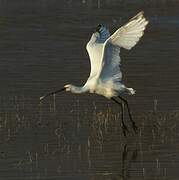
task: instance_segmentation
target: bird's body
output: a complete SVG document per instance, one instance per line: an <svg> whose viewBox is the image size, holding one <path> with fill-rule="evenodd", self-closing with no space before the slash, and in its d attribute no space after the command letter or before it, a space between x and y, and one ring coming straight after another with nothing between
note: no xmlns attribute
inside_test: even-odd
<svg viewBox="0 0 179 180"><path fill-rule="evenodd" d="M90 75L87 81L83 87L76 87L72 85L66 85L67 91L71 91L74 93L82 93L87 92L94 93L105 96L105 97L109 98L115 97L124 93L131 95L135 94L135 89L126 87L121 81L122 79L122 73L120 69L120 64L121 60L119 55L121 47L130 50L139 40L142 35L145 28L148 23L144 17L142 11L134 17L125 25L118 29L114 34L110 36L110 34L108 30L105 26L101 25L98 26L98 31L92 34L92 36L90 40L87 44L86 48L88 52L91 64L91 70Z"/></svg>
<svg viewBox="0 0 179 180"><path fill-rule="evenodd" d="M135 89L126 87L122 82L122 73L120 67L121 59L119 55L120 51L120 48L124 48L129 50L136 45L142 36L148 22L143 15L142 11L135 16L126 24L120 28L114 33L111 35L106 27L102 25L98 25L96 32L92 34L90 41L87 43L86 47L90 60L91 66L91 70L90 75L84 86L80 87L75 86L70 84L65 85L62 89L50 93L40 98L41 100L46 97L52 94L55 94L61 91L69 91L73 93L86 93L84 92L95 93L104 96L107 98L111 99L117 103L121 105L122 113L122 119L123 129L127 129L124 123L123 118L123 106L114 98L117 97L121 100L126 104L130 118L134 129L136 129L135 123L132 119L131 115L127 101L120 96L121 94L126 93L130 95L135 94Z"/></svg>

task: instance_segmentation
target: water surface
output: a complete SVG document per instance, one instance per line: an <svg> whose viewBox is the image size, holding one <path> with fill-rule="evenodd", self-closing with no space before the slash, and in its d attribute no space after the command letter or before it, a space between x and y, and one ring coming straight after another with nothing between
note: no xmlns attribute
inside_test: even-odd
<svg viewBox="0 0 179 180"><path fill-rule="evenodd" d="M179 92L178 94L179 84L178 44L179 38L179 14L178 9L179 5L177 1L122 1L113 0L99 1L85 0L81 1L33 0L29 1L1 0L0 7L0 101L0 179L84 179L97 180L104 179L108 180L130 179L134 180L145 179L178 179L179 175L178 170L179 165L178 144ZM133 116L140 129L136 136L131 128L127 137L123 136L120 126L120 112L119 107L105 98L95 95L75 95L67 93L46 99L43 104L39 104L39 97L47 92L60 88L65 84L72 83L78 85L85 83L90 71L90 65L85 46L97 24L102 23L106 24L112 32L125 23L133 16L141 10L145 10L145 16L150 22L141 41L131 51L121 50L123 81L127 86L136 89L136 95L127 98L131 106ZM130 126L126 113L126 123Z"/></svg>

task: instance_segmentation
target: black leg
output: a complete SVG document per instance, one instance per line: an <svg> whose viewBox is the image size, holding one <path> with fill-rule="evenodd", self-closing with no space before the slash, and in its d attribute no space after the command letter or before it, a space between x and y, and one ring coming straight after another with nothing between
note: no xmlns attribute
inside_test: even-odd
<svg viewBox="0 0 179 180"><path fill-rule="evenodd" d="M124 136L126 136L126 131L129 132L127 127L124 122L124 113L123 104L119 102L114 98L111 98L114 102L120 105L121 109L121 116L122 124L122 128Z"/></svg>
<svg viewBox="0 0 179 180"><path fill-rule="evenodd" d="M134 121L133 121L132 117L129 106L127 100L126 100L120 96L117 97L121 99L119 100L122 100L125 104L126 105L129 116L130 120L131 121L134 132L137 133L137 126L136 126Z"/></svg>

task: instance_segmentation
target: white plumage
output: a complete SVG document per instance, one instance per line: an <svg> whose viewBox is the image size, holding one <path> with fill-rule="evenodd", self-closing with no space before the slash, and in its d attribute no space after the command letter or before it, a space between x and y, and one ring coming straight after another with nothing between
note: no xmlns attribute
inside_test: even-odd
<svg viewBox="0 0 179 180"><path fill-rule="evenodd" d="M80 87L75 86L70 84L66 85L61 89L53 92L51 92L44 96L40 97L40 101L41 100L50 95L58 93L62 91L70 91L73 93L83 93L87 92L99 94L104 96L112 100L116 103L120 105L121 109L121 114L122 126L124 135L126 135L126 131L128 131L127 127L124 122L124 109L123 105L117 100L119 99L126 105L130 120L133 128L136 133L137 131L137 127L133 121L129 106L127 101L119 95L126 93L131 95L135 94L135 90L132 88L128 88L121 82L122 78L122 73L120 69L120 64L121 60L119 55L121 47L129 50L136 45L136 44L142 36L148 22L143 15L143 12L140 12L134 17L126 24L120 28L113 34L111 36L107 28L102 25L98 25L97 30L92 36L86 47L88 52L91 64L91 70L90 75L87 81L84 86Z"/></svg>
<svg viewBox="0 0 179 180"><path fill-rule="evenodd" d="M124 92L126 92L131 95L135 93L135 92L132 88L128 88L121 83L122 78L122 74L120 68L120 62L121 60L119 55L121 47L130 50L139 40L142 36L148 22L143 15L143 12L140 12L134 17L126 24L120 28L113 34L111 36L108 30L105 26L101 25L97 28L99 28L98 32L93 33L91 38L86 47L90 58L91 66L91 72L89 77L86 83L81 90L85 92L88 91L92 93L96 93L104 96L108 98L114 97ZM66 86L69 90L71 90L71 85ZM75 87L72 87L72 91L75 90Z"/></svg>
<svg viewBox="0 0 179 180"><path fill-rule="evenodd" d="M102 95L108 98L116 97L123 93L127 93L131 95L135 94L135 90L131 88L127 88L124 84L121 83L122 78L122 74L120 68L120 62L121 60L119 55L121 47L129 50L136 45L136 44L142 36L148 22L145 18L142 11L136 15L136 16L129 20L129 22L120 28L110 36L108 29L102 25L98 25L97 30L92 36L90 40L87 44L86 48L88 52L91 64L91 70L90 75L87 81L84 86L80 87L75 86L70 84L64 86L63 90L70 91L74 93L82 93L86 92L95 93ZM56 93L57 91L50 93L45 96L41 97L41 99L49 95Z"/></svg>

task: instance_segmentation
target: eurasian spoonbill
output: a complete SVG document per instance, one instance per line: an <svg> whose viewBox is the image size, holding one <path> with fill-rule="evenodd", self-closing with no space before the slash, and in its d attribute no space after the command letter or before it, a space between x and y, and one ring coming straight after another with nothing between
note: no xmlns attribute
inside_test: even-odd
<svg viewBox="0 0 179 180"><path fill-rule="evenodd" d="M124 105L126 106L133 129L136 133L137 127L133 121L128 103L121 95L125 93L125 94L134 95L136 91L132 88L127 88L122 82L122 73L120 69L120 65L121 59L119 55L120 51L120 48L124 48L129 50L136 45L140 38L143 36L145 28L148 23L143 14L143 12L139 12L138 14L131 19L125 25L121 27L111 35L110 34L108 29L104 25L100 24L97 27L96 32L93 33L89 42L87 43L86 48L88 52L90 60L91 66L91 71L89 77L84 86L80 87L75 86L71 84L65 85L62 89L52 92L51 92L44 96L40 97L40 101L41 100L50 95L56 94L62 91L69 91L73 93L86 93L84 92L95 93L104 96L109 99L113 100L116 103L120 105L121 109L122 128L125 136L128 129L124 122ZM117 101L120 100L121 102Z"/></svg>

